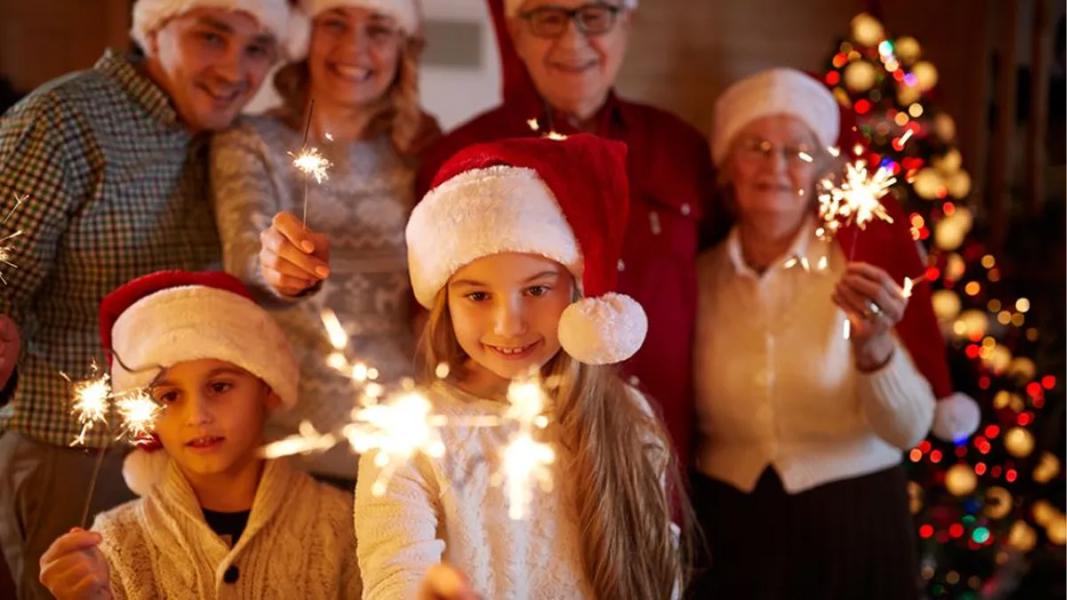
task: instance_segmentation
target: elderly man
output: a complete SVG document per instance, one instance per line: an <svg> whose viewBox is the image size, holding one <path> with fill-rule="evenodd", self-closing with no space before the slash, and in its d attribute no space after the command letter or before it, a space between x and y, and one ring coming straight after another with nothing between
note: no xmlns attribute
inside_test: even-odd
<svg viewBox="0 0 1067 600"><path fill-rule="evenodd" d="M96 313L101 298L110 290L137 276L165 268L204 269L220 263L219 244L206 185L206 133L228 126L257 89L277 56L290 11L285 0L140 0L134 5L132 34L145 56L130 59L108 50L92 68L44 84L0 118L0 205L9 216L2 235L22 231L12 242L10 263L2 272L7 284L0 293L0 381L6 403L0 416L0 543L22 598L50 597L37 580L39 556L55 538L79 523L97 453L69 447L81 428L69 409L70 385L60 374L84 375L100 348ZM126 500L129 494L120 478L121 456L106 455L91 504L91 514ZM105 447L114 435L98 424L85 437L86 448Z"/></svg>
<svg viewBox="0 0 1067 600"><path fill-rule="evenodd" d="M497 0L490 0L499 26L503 23L509 35L500 35L505 82L504 104L479 116L448 135L427 153L419 175L421 194L442 162L465 145L498 138L584 131L625 142L628 146L628 172L631 200L629 222L620 269L620 289L640 301L649 317L649 332L643 349L624 366L625 372L657 401L680 456L686 458L693 425L690 347L694 322L696 290L694 261L699 221L706 219L714 183L707 142L698 131L667 112L619 98L613 88L626 48L636 0L506 0L502 7Z"/></svg>

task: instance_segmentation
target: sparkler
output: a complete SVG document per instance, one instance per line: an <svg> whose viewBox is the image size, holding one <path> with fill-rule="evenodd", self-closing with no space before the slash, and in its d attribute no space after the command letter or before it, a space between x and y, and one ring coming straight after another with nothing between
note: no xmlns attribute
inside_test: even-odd
<svg viewBox="0 0 1067 600"><path fill-rule="evenodd" d="M298 425L298 433L268 444L259 450L259 455L264 458L270 459L299 454L328 450L338 443L337 437L329 433L324 434L317 431L311 423L305 420Z"/></svg>
<svg viewBox="0 0 1067 600"><path fill-rule="evenodd" d="M73 399L71 411L81 426L81 431L69 445L73 446L84 445L89 431L98 424L107 425L107 417L110 406L109 401L111 393L110 378L107 373L97 375L99 369L94 360L91 366L91 374L89 378L72 383L73 387ZM71 381L67 375L60 373L67 381Z"/></svg>
<svg viewBox="0 0 1067 600"><path fill-rule="evenodd" d="M11 261L13 254L13 246L8 242L22 235L23 230L18 230L1 238L0 239L0 263L4 264L12 268L19 268L16 264ZM13 194L15 200L15 204L0 223L0 225L6 224L9 219L24 201L28 199L28 195L23 195ZM7 279L0 272L0 283L7 285Z"/></svg>
<svg viewBox="0 0 1067 600"><path fill-rule="evenodd" d="M328 179L328 170L333 164L324 157L317 148L308 146L308 140L314 107L314 99L310 99L301 149L297 155L289 153L294 159L292 165L304 174L303 199L303 223L306 229L309 187L312 177L319 184ZM333 139L327 133L327 139Z"/></svg>
<svg viewBox="0 0 1067 600"><path fill-rule="evenodd" d="M151 436L155 422L162 411L162 407L144 390L137 390L131 394L118 398L115 403L115 407L120 417L122 425L118 439L124 438L131 441L140 440Z"/></svg>
<svg viewBox="0 0 1067 600"><path fill-rule="evenodd" d="M498 484L503 481L509 503L509 517L514 520L524 519L533 497L532 487L536 481L545 493L551 492L553 487L552 475L548 466L555 461L555 453L551 445L536 440L533 436L534 429L542 429L548 425L548 418L544 413L546 409L546 397L542 388L536 380L521 382L512 382L508 391L509 406L504 417L517 421L519 428L503 449L501 455L502 461L501 470L494 478L494 483Z"/></svg>
<svg viewBox="0 0 1067 600"><path fill-rule="evenodd" d="M844 180L838 185L830 178L823 179L820 183L822 191L819 195L819 216L823 221L826 234L833 236L843 225L854 224L861 230L866 228L867 223L877 218L892 224L893 220L879 200L897 180L888 169L881 167L873 175L869 173L865 159L861 159L847 164Z"/></svg>

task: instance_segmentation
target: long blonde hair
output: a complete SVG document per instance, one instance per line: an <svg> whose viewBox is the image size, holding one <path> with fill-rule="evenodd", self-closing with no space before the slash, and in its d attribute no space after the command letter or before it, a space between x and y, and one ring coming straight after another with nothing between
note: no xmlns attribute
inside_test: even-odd
<svg viewBox="0 0 1067 600"><path fill-rule="evenodd" d="M419 139L424 127L429 126L419 103L418 76L419 58L425 43L421 37L405 34L396 75L366 130L368 136L388 132L394 147L400 154L409 155L417 153L420 149L413 146ZM279 115L295 129L303 126L309 98L310 82L310 72L306 58L285 65L276 73L273 83L283 102Z"/></svg>
<svg viewBox="0 0 1067 600"><path fill-rule="evenodd" d="M677 466L667 435L660 422L632 400L634 394L611 367L579 364L562 350L542 368L542 377L559 381L559 386L549 390L562 441L572 459L566 470L575 474L570 492L576 504L580 532L583 569L597 597L604 600L670 598L687 580L690 539L687 528L692 512L681 490ZM418 369L424 382L432 381L438 365L444 362L456 370L467 359L454 334L445 287L438 293L419 342ZM680 502L683 525L681 540L672 528L672 497Z"/></svg>

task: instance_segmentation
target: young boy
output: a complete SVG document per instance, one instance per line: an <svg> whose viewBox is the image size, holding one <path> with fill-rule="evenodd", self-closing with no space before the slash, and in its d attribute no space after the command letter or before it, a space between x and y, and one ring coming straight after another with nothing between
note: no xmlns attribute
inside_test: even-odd
<svg viewBox="0 0 1067 600"><path fill-rule="evenodd" d="M299 370L283 333L269 315L252 301L240 281L227 274L166 271L135 279L109 294L100 306L101 338L112 359L111 374L115 394L145 388L163 409L155 422L156 451L144 446L125 459L124 476L139 498L98 516L90 532L77 528L57 539L42 557L40 580L60 600L90 598L357 598L361 593L352 520L352 495L316 482L284 461L259 458L257 451L263 444L263 424L270 410L295 404Z"/></svg>

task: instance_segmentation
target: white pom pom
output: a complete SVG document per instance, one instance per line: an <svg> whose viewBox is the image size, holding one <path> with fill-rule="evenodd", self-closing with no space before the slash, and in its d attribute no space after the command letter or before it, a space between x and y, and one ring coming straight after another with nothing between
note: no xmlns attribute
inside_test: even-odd
<svg viewBox="0 0 1067 600"><path fill-rule="evenodd" d="M140 449L135 449L126 456L123 463L122 475L129 489L139 496L146 496L156 484L164 477L169 458L167 453L161 449L150 452Z"/></svg>
<svg viewBox="0 0 1067 600"><path fill-rule="evenodd" d="M648 325L647 318L641 306L632 298L623 294L609 293L600 297L583 299L568 306L562 313L558 327L559 340L564 350L574 359L586 364L596 365L617 363L627 359L639 350L646 336Z"/></svg>
<svg viewBox="0 0 1067 600"><path fill-rule="evenodd" d="M981 421L981 411L976 401L968 395L957 392L946 398L936 401L935 413L932 431L935 436L944 441L957 443L966 439L976 431Z"/></svg>

